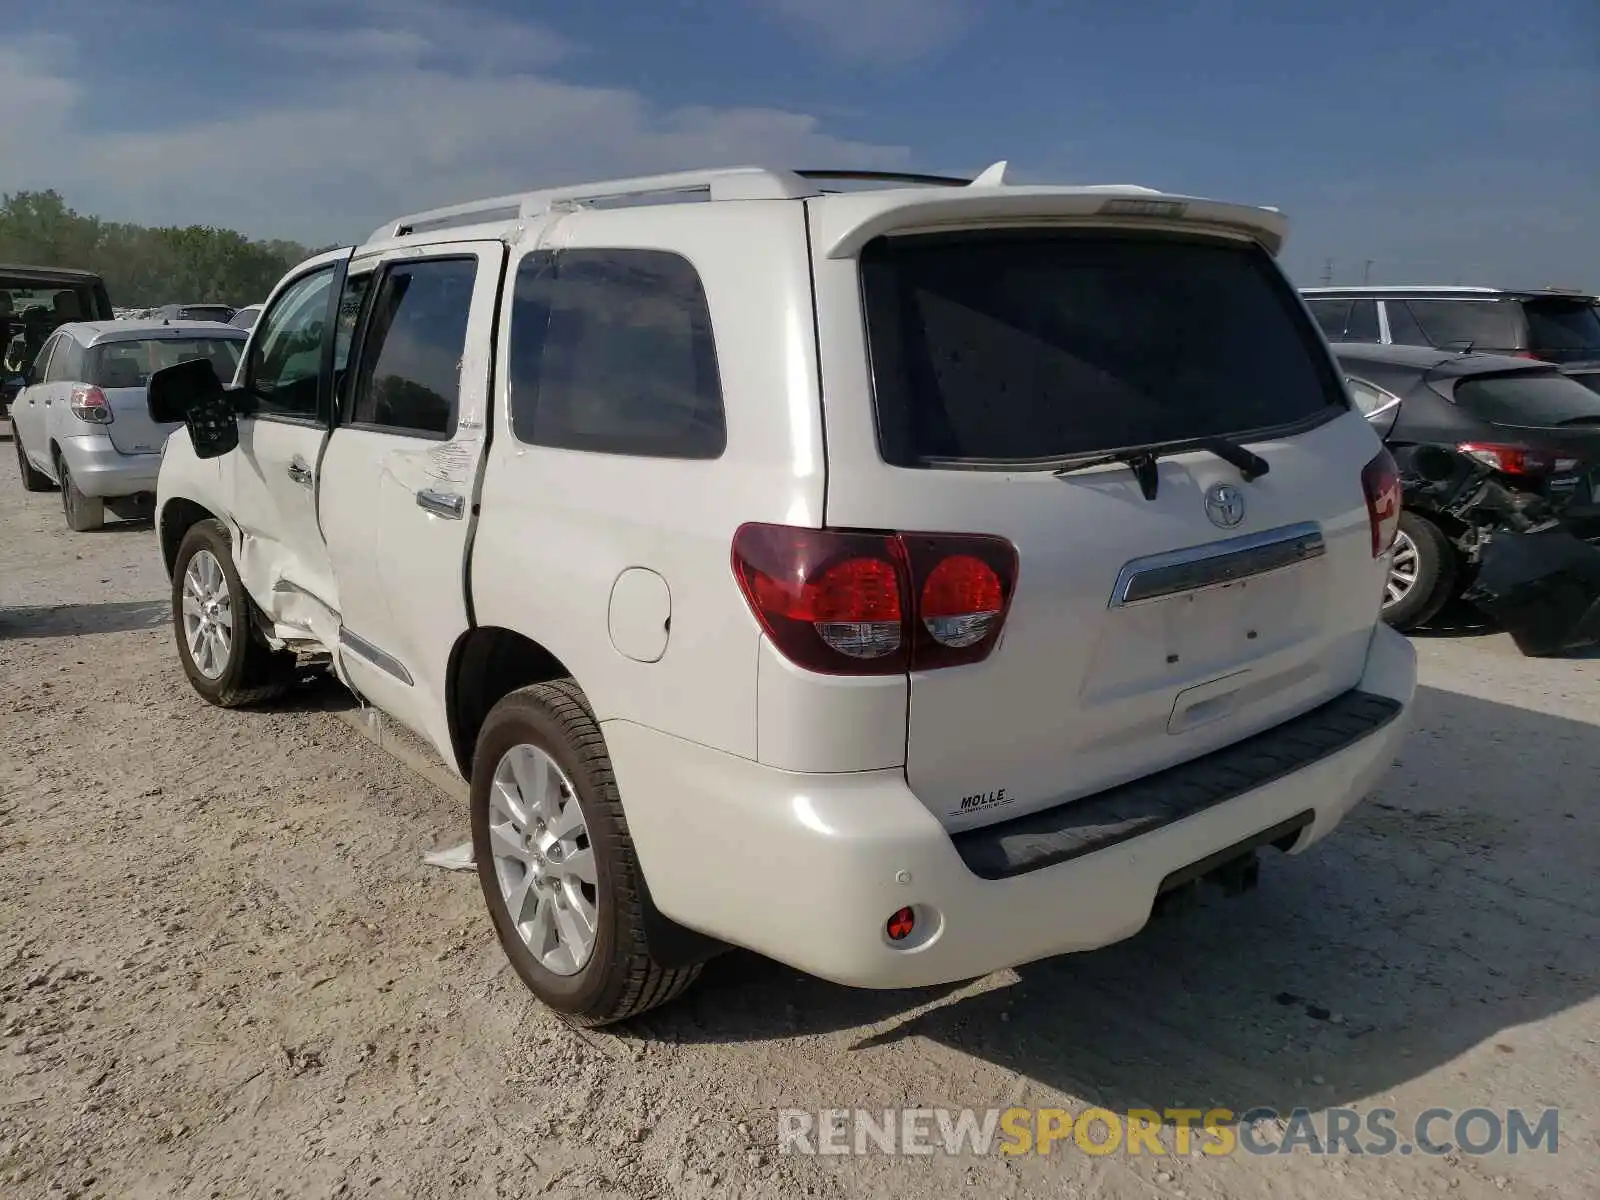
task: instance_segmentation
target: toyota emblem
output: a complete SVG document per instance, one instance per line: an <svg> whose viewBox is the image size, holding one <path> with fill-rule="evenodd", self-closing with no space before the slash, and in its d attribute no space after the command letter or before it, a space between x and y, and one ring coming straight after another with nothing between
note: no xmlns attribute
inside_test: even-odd
<svg viewBox="0 0 1600 1200"><path fill-rule="evenodd" d="M1235 528L1243 521L1245 513L1245 503L1242 491L1231 484L1219 483L1212 485L1205 494L1204 505L1207 517L1217 527L1227 529Z"/></svg>

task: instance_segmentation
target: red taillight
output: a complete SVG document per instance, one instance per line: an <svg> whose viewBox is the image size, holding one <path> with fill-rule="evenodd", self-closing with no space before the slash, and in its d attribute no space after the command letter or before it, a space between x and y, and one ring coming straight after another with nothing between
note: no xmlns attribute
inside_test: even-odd
<svg viewBox="0 0 1600 1200"><path fill-rule="evenodd" d="M1470 442L1458 445L1458 451L1500 473L1518 476L1539 476L1576 469L1578 459L1561 457L1551 453L1518 445Z"/></svg>
<svg viewBox="0 0 1600 1200"><path fill-rule="evenodd" d="M69 408L73 415L87 422L101 424L112 424L113 415L105 396L98 386L80 386L73 389L69 402Z"/></svg>
<svg viewBox="0 0 1600 1200"><path fill-rule="evenodd" d="M1371 553L1375 559L1390 550L1398 530L1401 511L1402 494L1398 470L1395 461L1387 449L1383 449L1362 469L1361 480L1368 512L1371 537Z"/></svg>
<svg viewBox="0 0 1600 1200"><path fill-rule="evenodd" d="M732 553L733 572L754 614L778 650L798 666L821 673L847 675L893 674L982 661L996 645L1016 580L1016 552L1006 540L985 535L904 534L805 529L754 523L742 526L735 535Z"/></svg>

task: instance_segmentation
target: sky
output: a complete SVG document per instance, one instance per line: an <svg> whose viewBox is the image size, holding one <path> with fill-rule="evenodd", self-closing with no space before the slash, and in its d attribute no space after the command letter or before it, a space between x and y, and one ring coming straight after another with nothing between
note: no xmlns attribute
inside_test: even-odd
<svg viewBox="0 0 1600 1200"><path fill-rule="evenodd" d="M1600 289L1600 0L1297 3L1290 0L625 0L255 0L56 0L6 7L0 38L0 192L55 187L77 211L146 224L210 224L317 245L360 241L382 222L411 211L525 189L642 173L744 163L973 173L1002 158L1021 182L1125 183L1282 208L1292 224L1282 261L1298 284L1335 283L1472 283Z"/></svg>

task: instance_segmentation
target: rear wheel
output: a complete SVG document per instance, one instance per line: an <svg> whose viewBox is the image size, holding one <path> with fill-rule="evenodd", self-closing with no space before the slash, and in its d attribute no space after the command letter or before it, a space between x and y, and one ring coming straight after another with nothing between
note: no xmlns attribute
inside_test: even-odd
<svg viewBox="0 0 1600 1200"><path fill-rule="evenodd" d="M101 529L104 524L105 507L102 499L85 496L78 488L71 476L69 466L64 458L58 457L57 466L60 479L64 515L69 528L76 532L88 532Z"/></svg>
<svg viewBox="0 0 1600 1200"><path fill-rule="evenodd" d="M515 690L493 707L479 735L473 762L470 809L474 854L482 890L501 945L521 980L547 1006L584 1025L601 1025L634 1016L674 998L699 976L700 965L668 968L655 961L648 941L642 877L602 736L579 687L568 679Z"/></svg>
<svg viewBox="0 0 1600 1200"><path fill-rule="evenodd" d="M255 627L253 603L245 591L234 566L227 531L217 520L206 520L192 526L180 544L173 571L172 596L173 619L182 665L193 686L206 700L229 709L266 700L282 693L294 681L294 655L272 650Z"/></svg>
<svg viewBox="0 0 1600 1200"><path fill-rule="evenodd" d="M29 459L13 422L12 438L18 462L19 474L24 490L30 492L44 492L50 490L52 486L49 477L34 467Z"/></svg>
<svg viewBox="0 0 1600 1200"><path fill-rule="evenodd" d="M1382 613L1384 620L1397 629L1408 631L1424 624L1435 616L1454 595L1458 572L1455 551L1442 531L1430 521L1411 512L1402 512L1386 584Z"/></svg>

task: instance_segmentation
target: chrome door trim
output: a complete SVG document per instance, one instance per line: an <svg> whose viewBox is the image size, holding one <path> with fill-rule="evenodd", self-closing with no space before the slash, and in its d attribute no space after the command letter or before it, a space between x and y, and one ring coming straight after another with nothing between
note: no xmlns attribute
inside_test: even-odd
<svg viewBox="0 0 1600 1200"><path fill-rule="evenodd" d="M413 679L403 664L392 656L358 635L341 626L339 636L341 648L349 651L408 686L413 686Z"/></svg>

